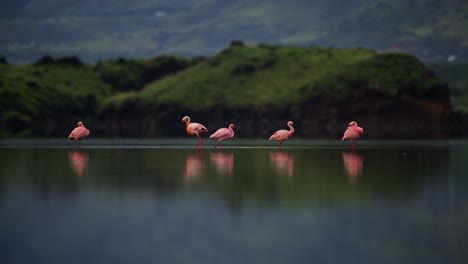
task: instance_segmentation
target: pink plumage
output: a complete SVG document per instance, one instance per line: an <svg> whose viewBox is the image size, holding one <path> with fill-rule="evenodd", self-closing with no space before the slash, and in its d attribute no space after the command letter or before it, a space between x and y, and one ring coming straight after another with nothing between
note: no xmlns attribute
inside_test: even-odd
<svg viewBox="0 0 468 264"><path fill-rule="evenodd" d="M355 140L361 137L362 136L364 132L362 128L358 126L357 122L353 121L351 121L347 129L344 133L343 138L342 136L342 141L347 140L351 140L352 142L352 147L354 150L355 144Z"/></svg>
<svg viewBox="0 0 468 264"><path fill-rule="evenodd" d="M68 140L75 140L74 143L75 146L76 141L79 141L79 145L81 145L81 140L82 140L88 136L90 132L89 131L83 124L81 121L79 121L76 128L74 128L68 137Z"/></svg>
<svg viewBox="0 0 468 264"><path fill-rule="evenodd" d="M198 148L198 142L200 139L201 143L201 145L202 147L204 142L200 135L201 134L207 132L208 132L207 128L203 125L199 123L192 123L190 122L190 118L189 116L185 116L184 118L183 116L182 122L185 123L186 127L186 130L189 135L195 135L197 136L197 140L196 145Z"/></svg>
<svg viewBox="0 0 468 264"><path fill-rule="evenodd" d="M279 143L279 148L280 150L282 146L282 142L286 141L287 140L292 136L294 132L293 123L292 121L288 121L287 124L287 126L291 129L289 130L279 130L274 133L270 138L269 141L274 140L278 141Z"/></svg>
<svg viewBox="0 0 468 264"><path fill-rule="evenodd" d="M217 141L216 145L215 143L215 148L217 148L218 143L222 143L223 140L229 139L234 137L234 129L233 131L234 125L232 124L230 124L228 128L221 128L219 129L208 138L212 139L216 139Z"/></svg>

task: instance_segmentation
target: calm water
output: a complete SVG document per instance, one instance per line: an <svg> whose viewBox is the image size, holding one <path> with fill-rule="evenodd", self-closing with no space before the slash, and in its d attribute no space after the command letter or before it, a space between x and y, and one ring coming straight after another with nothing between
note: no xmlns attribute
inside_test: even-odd
<svg viewBox="0 0 468 264"><path fill-rule="evenodd" d="M359 141L356 152L351 152L349 142L331 141L312 141L293 139L285 143L282 153L276 149L276 144L265 140L234 140L227 142L221 151L215 151L209 141L203 151L194 149L195 139L184 140L85 140L81 149L75 151L63 140L0 140L0 263L323 263L468 263L468 141Z"/></svg>

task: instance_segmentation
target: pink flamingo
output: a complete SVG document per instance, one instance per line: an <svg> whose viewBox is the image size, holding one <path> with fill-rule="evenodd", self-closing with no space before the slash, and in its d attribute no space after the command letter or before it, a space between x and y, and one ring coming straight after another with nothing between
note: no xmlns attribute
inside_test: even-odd
<svg viewBox="0 0 468 264"><path fill-rule="evenodd" d="M68 140L75 140L73 144L74 147L77 140L78 142L79 140L79 148L81 145L81 140L82 140L88 136L90 132L89 131L83 124L81 121L79 121L76 128L74 128L68 137Z"/></svg>
<svg viewBox="0 0 468 264"><path fill-rule="evenodd" d="M201 134L208 131L206 127L204 125L197 123L190 123L190 118L189 116L185 116L184 118L183 116L182 122L185 123L186 127L186 130L189 135L196 135L197 137L196 147L198 147L198 142L200 139L201 143L202 148L204 143L204 142L200 135Z"/></svg>
<svg viewBox="0 0 468 264"><path fill-rule="evenodd" d="M353 121L351 121L347 129L344 133L342 140L342 141L347 140L351 140L352 144L352 148L354 151L355 147L355 140L359 138L363 135L364 132L362 128L358 126L357 122Z"/></svg>
<svg viewBox="0 0 468 264"><path fill-rule="evenodd" d="M290 138L294 132L293 123L292 121L288 121L286 125L290 128L289 132L288 130L279 130L274 133L270 138L269 141L274 140L279 141L279 148L281 151L282 143Z"/></svg>
<svg viewBox="0 0 468 264"><path fill-rule="evenodd" d="M215 143L215 148L217 148L218 143L221 143L221 146L223 140L229 139L234 137L234 129L233 131L234 125L232 124L230 124L228 128L221 128L219 129L208 138L212 139L216 139L217 141L216 145Z"/></svg>

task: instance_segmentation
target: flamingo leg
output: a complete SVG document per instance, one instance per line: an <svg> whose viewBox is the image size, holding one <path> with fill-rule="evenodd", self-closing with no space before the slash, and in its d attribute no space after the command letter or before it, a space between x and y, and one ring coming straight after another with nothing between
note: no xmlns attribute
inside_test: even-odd
<svg viewBox="0 0 468 264"><path fill-rule="evenodd" d="M355 140L354 139L350 140L352 141L352 151L356 150L355 149Z"/></svg>
<svg viewBox="0 0 468 264"><path fill-rule="evenodd" d="M200 145L202 146L200 147L203 147L204 141L203 140L199 135L198 133L197 136L197 143L199 139L201 143Z"/></svg>
<svg viewBox="0 0 468 264"><path fill-rule="evenodd" d="M282 145L282 141L280 141L279 144L279 149L281 150Z"/></svg>

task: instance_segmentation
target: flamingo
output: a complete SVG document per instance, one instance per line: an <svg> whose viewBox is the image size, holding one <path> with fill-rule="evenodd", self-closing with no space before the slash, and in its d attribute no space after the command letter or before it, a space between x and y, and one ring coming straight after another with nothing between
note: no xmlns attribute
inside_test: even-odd
<svg viewBox="0 0 468 264"><path fill-rule="evenodd" d="M234 125L232 124L230 124L228 128L221 128L219 129L208 138L212 139L216 139L217 141L216 145L215 143L215 148L217 148L218 143L221 143L221 146L223 140L229 139L234 137L234 129L233 131Z"/></svg>
<svg viewBox="0 0 468 264"><path fill-rule="evenodd" d="M289 132L288 130L279 130L274 133L270 138L269 141L274 140L279 141L279 148L281 151L282 143L290 138L294 132L293 123L292 121L288 121L286 125L290 128Z"/></svg>
<svg viewBox="0 0 468 264"><path fill-rule="evenodd" d="M182 118L182 122L185 123L186 127L186 130L189 135L195 135L197 136L196 147L198 147L198 142L200 139L201 143L202 148L204 143L204 142L200 135L201 134L208 131L206 127L203 125L199 123L191 123L190 121L190 117L188 116L186 116Z"/></svg>
<svg viewBox="0 0 468 264"><path fill-rule="evenodd" d="M362 128L358 126L357 122L353 121L351 121L347 129L344 133L342 140L342 141L347 140L351 140L352 144L352 148L354 151L355 147L355 140L359 138L363 135L364 132Z"/></svg>
<svg viewBox="0 0 468 264"><path fill-rule="evenodd" d="M79 147L81 147L81 140L82 140L88 136L90 132L89 131L83 124L81 121L79 121L76 128L74 128L68 137L68 140L75 140L73 144L74 147L77 140L78 142L79 140Z"/></svg>

